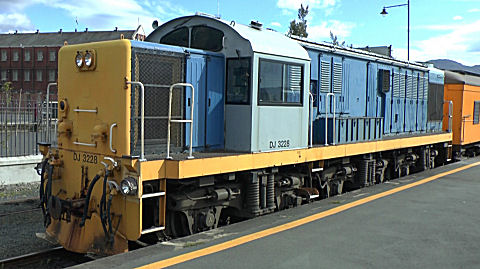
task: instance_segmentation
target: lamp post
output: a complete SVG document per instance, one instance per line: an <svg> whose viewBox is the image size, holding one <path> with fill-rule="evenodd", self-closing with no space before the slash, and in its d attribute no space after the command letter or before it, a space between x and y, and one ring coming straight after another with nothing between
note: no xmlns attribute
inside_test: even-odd
<svg viewBox="0 0 480 269"><path fill-rule="evenodd" d="M407 2L406 4L402 4L389 6L384 6L382 12L380 13L384 18L388 13L386 10L386 9L391 8L405 6L407 6L407 11L408 9L407 16L407 58L409 62L409 52L410 34L410 0L407 0Z"/></svg>

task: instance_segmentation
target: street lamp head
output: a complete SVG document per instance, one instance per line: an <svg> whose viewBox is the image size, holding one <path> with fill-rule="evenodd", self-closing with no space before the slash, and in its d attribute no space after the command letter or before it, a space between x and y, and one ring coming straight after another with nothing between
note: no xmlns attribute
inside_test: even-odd
<svg viewBox="0 0 480 269"><path fill-rule="evenodd" d="M384 17L389 13L387 12L385 6L380 14Z"/></svg>

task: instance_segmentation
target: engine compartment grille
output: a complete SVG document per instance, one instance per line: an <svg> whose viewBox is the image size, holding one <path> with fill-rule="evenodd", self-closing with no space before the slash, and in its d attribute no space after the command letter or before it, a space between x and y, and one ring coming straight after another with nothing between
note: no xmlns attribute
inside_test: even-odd
<svg viewBox="0 0 480 269"><path fill-rule="evenodd" d="M169 88L172 84L183 82L184 78L184 54L149 49L137 48L132 48L132 80L143 83L145 87L145 100L144 104L145 128L145 155L162 154L166 152L166 148L168 117L168 110ZM131 96L131 155L136 156L140 155L141 117L141 92L138 86L132 87ZM182 119L184 115L184 89L175 88L173 92L172 103L172 119ZM171 124L171 145L172 151L181 151L184 146L184 125L180 124Z"/></svg>

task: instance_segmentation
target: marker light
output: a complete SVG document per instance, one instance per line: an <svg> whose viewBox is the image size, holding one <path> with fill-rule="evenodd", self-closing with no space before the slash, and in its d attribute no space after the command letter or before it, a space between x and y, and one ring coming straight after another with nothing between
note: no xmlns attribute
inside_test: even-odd
<svg viewBox="0 0 480 269"><path fill-rule="evenodd" d="M82 54L79 52L77 52L77 54L75 58L75 61L78 68L81 68L83 66L83 62L84 63Z"/></svg>

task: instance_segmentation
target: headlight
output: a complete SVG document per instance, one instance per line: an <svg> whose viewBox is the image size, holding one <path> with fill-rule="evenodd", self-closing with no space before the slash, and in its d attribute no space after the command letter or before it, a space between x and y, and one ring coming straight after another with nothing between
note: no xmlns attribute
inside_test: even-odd
<svg viewBox="0 0 480 269"><path fill-rule="evenodd" d="M122 180L120 185L121 191L123 195L136 195L137 193L138 187L137 182L134 178L128 177Z"/></svg>
<svg viewBox="0 0 480 269"><path fill-rule="evenodd" d="M91 53L87 51L84 58L86 66L89 67L91 66L93 62L93 58Z"/></svg>
<svg viewBox="0 0 480 269"><path fill-rule="evenodd" d="M75 61L78 68L82 67L83 65L83 57L81 53L79 52L77 52L77 54L75 58Z"/></svg>

